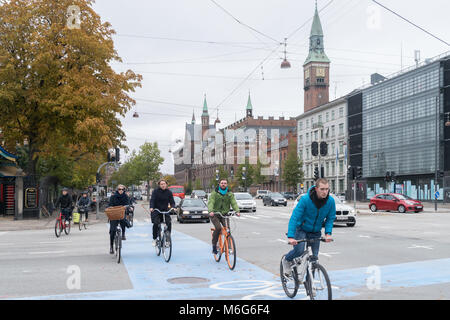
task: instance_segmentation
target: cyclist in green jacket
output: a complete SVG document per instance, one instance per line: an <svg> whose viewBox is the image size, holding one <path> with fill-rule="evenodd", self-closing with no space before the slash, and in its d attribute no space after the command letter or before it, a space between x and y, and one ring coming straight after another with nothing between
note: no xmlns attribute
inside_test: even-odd
<svg viewBox="0 0 450 320"><path fill-rule="evenodd" d="M211 195L208 201L208 208L211 222L212 222L215 228L212 239L212 248L213 254L217 254L217 244L218 240L222 227L222 225L225 226L225 222L223 218L219 215L215 215L215 212L219 212L224 215L228 214L230 210L230 206L235 211L237 216L240 216L239 209L238 205L235 199L234 195L228 188L228 183L227 179L221 179L219 185Z"/></svg>

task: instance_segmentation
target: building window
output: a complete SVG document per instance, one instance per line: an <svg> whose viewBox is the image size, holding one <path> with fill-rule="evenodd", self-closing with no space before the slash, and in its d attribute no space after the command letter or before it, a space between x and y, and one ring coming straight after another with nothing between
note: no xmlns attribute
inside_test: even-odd
<svg viewBox="0 0 450 320"><path fill-rule="evenodd" d="M326 122L330 121L329 120L329 112L326 112Z"/></svg>
<svg viewBox="0 0 450 320"><path fill-rule="evenodd" d="M300 135L299 138L299 145L302 145L303 143L303 135Z"/></svg>
<svg viewBox="0 0 450 320"><path fill-rule="evenodd" d="M344 135L344 124L342 123L340 124L339 125L339 136L340 136Z"/></svg>
<svg viewBox="0 0 450 320"><path fill-rule="evenodd" d="M331 120L335 120L335 112L333 109L331 112Z"/></svg>
<svg viewBox="0 0 450 320"><path fill-rule="evenodd" d="M331 128L331 137L335 137L335 125L332 125Z"/></svg>
<svg viewBox="0 0 450 320"><path fill-rule="evenodd" d="M344 109L345 108L341 107L339 109L339 116L341 119L344 115Z"/></svg>

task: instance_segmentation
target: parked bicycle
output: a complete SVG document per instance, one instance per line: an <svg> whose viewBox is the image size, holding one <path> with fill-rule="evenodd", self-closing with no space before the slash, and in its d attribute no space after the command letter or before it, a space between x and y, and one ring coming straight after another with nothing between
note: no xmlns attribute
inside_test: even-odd
<svg viewBox="0 0 450 320"><path fill-rule="evenodd" d="M166 216L171 214L170 213L175 209L171 208L168 212L163 212L158 209L154 209L154 211L158 211L159 213L163 214L163 218L161 222L158 226L158 229L155 249L158 256L160 255L162 250L165 261L169 263L172 253L172 246L171 235L168 229L166 222Z"/></svg>
<svg viewBox="0 0 450 320"><path fill-rule="evenodd" d="M308 239L295 240L298 242L296 243L307 242L307 248L301 256L294 259L290 270L284 270L283 263L282 263L284 256L283 257L280 264L280 275L282 286L287 296L291 298L295 297L298 291L300 283L305 287L306 294L312 300L332 300L332 290L330 280L325 268L319 264L316 257L312 253L311 244L315 241L327 242L324 238L306 240Z"/></svg>
<svg viewBox="0 0 450 320"><path fill-rule="evenodd" d="M56 219L55 226L55 234L57 238L59 238L63 230L66 235L69 235L71 228L71 220L66 218L60 211Z"/></svg>
<svg viewBox="0 0 450 320"><path fill-rule="evenodd" d="M227 215L223 215L222 213L218 212L214 212L214 214L217 214L224 218L225 225L222 229L218 241L219 249L217 254L214 254L215 261L220 262L222 254L225 253L225 257L230 270L235 269L237 257L236 252L236 246L235 241L231 234L230 223L229 217L235 215L235 212L231 212ZM216 228L211 228L211 234L213 234Z"/></svg>

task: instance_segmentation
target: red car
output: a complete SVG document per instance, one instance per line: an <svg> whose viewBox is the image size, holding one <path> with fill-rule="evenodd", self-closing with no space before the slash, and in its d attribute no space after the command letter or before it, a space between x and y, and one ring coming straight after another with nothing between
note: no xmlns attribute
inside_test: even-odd
<svg viewBox="0 0 450 320"><path fill-rule="evenodd" d="M379 194L370 199L369 209L373 212L380 210L393 211L397 211L401 213L404 213L409 211L413 211L417 213L423 211L423 205L420 201L416 200L404 195L395 193L387 193L383 194Z"/></svg>

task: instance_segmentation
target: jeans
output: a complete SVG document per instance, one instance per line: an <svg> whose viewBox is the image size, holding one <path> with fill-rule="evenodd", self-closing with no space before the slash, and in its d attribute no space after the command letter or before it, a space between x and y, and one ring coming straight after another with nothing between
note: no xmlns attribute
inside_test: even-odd
<svg viewBox="0 0 450 320"><path fill-rule="evenodd" d="M163 222L164 216L163 218L163 214L156 212L152 212L151 214L151 218L153 225L153 240L156 240L158 235L158 230L159 224ZM169 232L171 232L172 227L171 223L171 219L170 215L166 214L165 217L165 221Z"/></svg>
<svg viewBox="0 0 450 320"><path fill-rule="evenodd" d="M62 216L63 216L65 220L67 220L71 219L72 212L72 208L62 208L61 210Z"/></svg>
<svg viewBox="0 0 450 320"><path fill-rule="evenodd" d="M123 220L116 220L110 221L110 232L109 230L110 236L110 243L111 247L113 246L115 235L116 229L119 224L122 230L122 236L126 236L125 235L126 222L125 219L121 219Z"/></svg>
<svg viewBox="0 0 450 320"><path fill-rule="evenodd" d="M220 235L222 231L222 224L225 228L225 219L222 217L218 215L214 215L214 216L210 218L210 220L214 226L215 229L212 236L212 244L213 246L217 246L217 243Z"/></svg>
<svg viewBox="0 0 450 320"><path fill-rule="evenodd" d="M285 259L290 262L295 258L301 256L305 249L305 241L294 246L293 250L292 250L286 255ZM297 228L295 236L295 239L317 239L321 237L321 232L306 232L301 229L302 228ZM314 257L318 258L319 251L320 245L320 241L316 241L311 244L311 246L312 252Z"/></svg>

